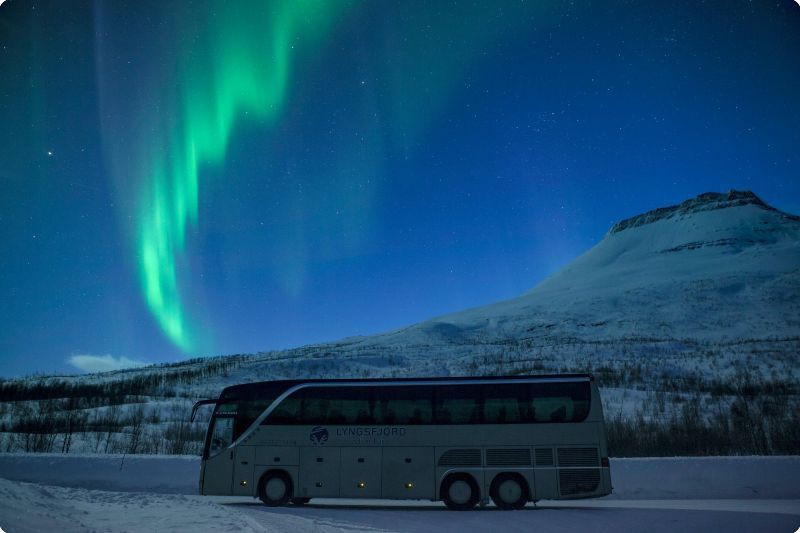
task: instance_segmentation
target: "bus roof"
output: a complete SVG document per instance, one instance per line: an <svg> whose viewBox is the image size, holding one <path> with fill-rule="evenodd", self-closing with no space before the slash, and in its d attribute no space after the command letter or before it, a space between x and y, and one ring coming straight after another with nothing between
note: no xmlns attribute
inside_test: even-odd
<svg viewBox="0 0 800 533"><path fill-rule="evenodd" d="M251 397L255 393L270 391L276 395L296 385L305 384L354 383L372 383L379 384L386 383L423 382L433 384L444 381L450 382L493 381L507 381L511 380L532 381L557 381L561 379L573 381L577 379L589 381L593 381L593 375L586 373L568 374L521 375L507 376L459 376L386 378L365 378L307 379L281 380L257 382L234 385L225 388L220 395L220 400L228 400Z"/></svg>

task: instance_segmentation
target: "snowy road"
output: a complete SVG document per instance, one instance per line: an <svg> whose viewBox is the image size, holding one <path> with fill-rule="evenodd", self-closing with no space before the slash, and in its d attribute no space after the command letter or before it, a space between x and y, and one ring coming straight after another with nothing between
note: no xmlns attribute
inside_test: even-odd
<svg viewBox="0 0 800 533"><path fill-rule="evenodd" d="M615 495L598 500L546 501L519 511L500 511L490 507L469 512L447 511L441 503L343 500L314 500L305 507L268 508L249 498L196 496L197 459L192 457L146 456L127 457L0 454L0 527L8 533L35 531L67 533L89 531L112 532L124 531L141 532L190 531L194 533L223 531L312 533L351 532L475 532L510 533L526 531L661 532L795 532L800 525L800 457L744 458L691 458L611 460Z"/></svg>
<svg viewBox="0 0 800 533"><path fill-rule="evenodd" d="M380 506L348 505L337 502L327 502L300 508L271 509L252 503L227 504L252 518L254 522L268 524L277 517L295 516L313 520L319 526L336 528L348 531L379 531L461 533L484 531L508 533L537 531L552 532L677 532L795 532L800 526L800 500L758 500L696 501L665 500L653 501L599 500L590 502L549 502L515 512L501 511L491 507L467 513L447 511L442 505L393 505L388 502Z"/></svg>
<svg viewBox="0 0 800 533"><path fill-rule="evenodd" d="M172 494L103 491L15 482L0 479L0 526L7 532L52 532L119 531L142 532L186 531L196 533L223 531L309 533L356 532L498 532L507 533L535 531L560 532L618 532L637 531L658 532L794 532L800 525L800 500L601 500L570 502L548 502L519 511L501 511L491 507L470 512L454 512L437 503L420 503L408 504L386 501L368 503L343 500L321 500L303 507L268 508L250 499L217 498Z"/></svg>

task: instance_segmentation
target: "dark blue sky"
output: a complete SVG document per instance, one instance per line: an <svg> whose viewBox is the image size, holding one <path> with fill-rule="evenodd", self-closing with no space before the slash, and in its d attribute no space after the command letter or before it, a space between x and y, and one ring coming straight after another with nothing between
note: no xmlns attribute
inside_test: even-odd
<svg viewBox="0 0 800 533"><path fill-rule="evenodd" d="M68 359L80 355L121 357L140 362L174 361L185 357L266 350L388 330L440 314L516 296L596 243L616 220L708 191L749 188L778 209L800 214L800 60L800 8L795 2L534 2L436 3L412 2L334 3L237 3L237 13L207 4L8 2L0 9L0 376L75 371ZM186 145L197 151L197 173L185 169ZM155 249L154 278L147 278L147 248ZM196 199L186 192L186 183L198 185Z"/></svg>

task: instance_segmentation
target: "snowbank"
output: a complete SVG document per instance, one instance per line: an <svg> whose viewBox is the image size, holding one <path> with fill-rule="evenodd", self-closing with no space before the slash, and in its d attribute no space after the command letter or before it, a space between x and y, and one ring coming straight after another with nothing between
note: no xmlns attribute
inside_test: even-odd
<svg viewBox="0 0 800 533"><path fill-rule="evenodd" d="M157 494L137 492L115 492L48 486L0 480L0 528L9 532L26 532L57 531L61 533L96 531L151 531L155 532L188 531L195 533L233 531L244 533L257 532L336 533L343 531L364 531L364 528L351 527L346 521L332 524L302 517L274 513L254 518L236 508L221 505L209 498L176 494Z"/></svg>
<svg viewBox="0 0 800 533"><path fill-rule="evenodd" d="M197 495L200 467L199 458L195 456L146 455L112 455L96 454L78 455L13 453L15 454L0 454L0 478L59 486L127 492L137 491L155 493L188 494Z"/></svg>
<svg viewBox="0 0 800 533"><path fill-rule="evenodd" d="M611 459L611 467L614 492L610 499L725 499L730 498L755 499L800 499L800 456L785 457L731 457ZM152 456L28 454L0 454L0 478L53 485L111 491L196 495L198 491L199 459L193 456Z"/></svg>
<svg viewBox="0 0 800 533"><path fill-rule="evenodd" d="M766 457L745 457L696 457L611 459L611 466L613 493L610 498L625 499L800 499L800 456Z"/></svg>

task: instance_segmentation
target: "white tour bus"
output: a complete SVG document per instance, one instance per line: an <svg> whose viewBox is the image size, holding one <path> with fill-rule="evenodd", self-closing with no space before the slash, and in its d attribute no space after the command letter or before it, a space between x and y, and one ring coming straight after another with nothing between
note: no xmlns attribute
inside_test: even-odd
<svg viewBox="0 0 800 533"><path fill-rule="evenodd" d="M215 405L207 433L200 475L200 493L206 495L237 495L258 497L267 505L304 504L312 498L369 498L442 500L450 508L464 510L492 500L501 509L521 509L528 501L598 497L610 494L612 489L602 408L598 388L590 374L517 377L303 380L263 382L226 387L218 399L200 401L194 406Z"/></svg>

